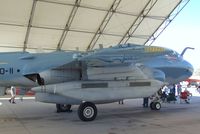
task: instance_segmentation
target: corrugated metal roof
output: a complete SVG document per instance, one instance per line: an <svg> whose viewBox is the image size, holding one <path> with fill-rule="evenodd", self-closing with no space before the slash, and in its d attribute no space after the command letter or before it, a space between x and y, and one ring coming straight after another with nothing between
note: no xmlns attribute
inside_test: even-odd
<svg viewBox="0 0 200 134"><path fill-rule="evenodd" d="M35 51L35 49L43 49L48 51L57 50L73 50L77 49L84 51L97 48L99 44L103 44L104 47L122 43L132 43L144 45L147 44L151 44L160 33L189 1L190 0L0 0L0 51Z"/></svg>

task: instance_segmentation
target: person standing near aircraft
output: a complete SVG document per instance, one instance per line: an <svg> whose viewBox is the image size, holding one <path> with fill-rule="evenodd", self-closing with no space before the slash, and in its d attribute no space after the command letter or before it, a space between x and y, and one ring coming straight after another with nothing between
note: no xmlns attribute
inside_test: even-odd
<svg viewBox="0 0 200 134"><path fill-rule="evenodd" d="M174 96L175 96L176 90L176 86L177 85L173 84L170 90L170 93Z"/></svg>
<svg viewBox="0 0 200 134"><path fill-rule="evenodd" d="M144 97L143 100L143 107L146 108L148 107L148 102L149 98L148 97Z"/></svg>
<svg viewBox="0 0 200 134"><path fill-rule="evenodd" d="M13 86L11 86L11 91L10 89L11 97L9 100L10 103L16 104L15 100L16 92L16 88Z"/></svg>
<svg viewBox="0 0 200 134"><path fill-rule="evenodd" d="M178 96L180 96L182 89L181 84L179 82L177 85L177 92Z"/></svg>

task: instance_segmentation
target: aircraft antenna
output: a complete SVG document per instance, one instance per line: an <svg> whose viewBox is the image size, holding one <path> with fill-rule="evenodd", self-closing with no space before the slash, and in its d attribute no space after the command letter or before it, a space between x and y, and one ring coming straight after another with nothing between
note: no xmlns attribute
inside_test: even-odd
<svg viewBox="0 0 200 134"><path fill-rule="evenodd" d="M192 49L193 50L195 49L191 47L188 47L184 48L181 54L182 58L187 49Z"/></svg>

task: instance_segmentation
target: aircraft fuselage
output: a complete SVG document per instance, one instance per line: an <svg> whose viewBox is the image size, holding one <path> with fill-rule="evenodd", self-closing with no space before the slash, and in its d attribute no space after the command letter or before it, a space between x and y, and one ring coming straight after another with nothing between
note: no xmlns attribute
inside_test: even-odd
<svg viewBox="0 0 200 134"><path fill-rule="evenodd" d="M144 66L153 69L154 76L159 75L164 78L164 82L170 83L176 83L186 79L191 76L193 72L193 68L191 64L185 60L176 52L170 49L165 48L161 47L150 46L132 45L126 44L110 48L101 49L90 52L85 53L81 53L81 57L73 57L81 52L58 52L46 53L34 54L19 52L4 53L0 54L0 86L6 87L14 85L21 87L33 87L38 86L37 78L36 77L38 73L42 79L43 78L46 85L51 84L72 81L82 80L84 75L87 80L87 74L83 74L87 69L89 67L98 67L117 66L134 65L139 67ZM67 64L64 63L69 60L74 61ZM88 66L86 67L82 67L82 62ZM58 63L59 59L63 61L63 63ZM63 57L68 57L68 59L63 59Z"/></svg>

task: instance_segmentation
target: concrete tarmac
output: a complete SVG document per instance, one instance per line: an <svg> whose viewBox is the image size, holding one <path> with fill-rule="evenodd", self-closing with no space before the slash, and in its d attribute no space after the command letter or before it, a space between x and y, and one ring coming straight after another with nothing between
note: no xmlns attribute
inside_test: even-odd
<svg viewBox="0 0 200 134"><path fill-rule="evenodd" d="M11 104L6 100L0 100L0 134L55 134L59 133L66 134L134 134L191 134L200 134L200 97L193 97L190 104L186 104L184 103L180 104L179 101L174 104L172 103L163 103L160 111L153 111L148 108L142 108L142 99L129 100L125 100L124 105L119 105L118 103L114 103L101 105L97 105L98 111L98 115L95 121L89 122L84 122L80 121L77 115L77 110L78 106L72 106L73 113L56 113L56 109L54 104L48 104L37 102L36 103L34 99L21 101L17 100L17 104Z"/></svg>

